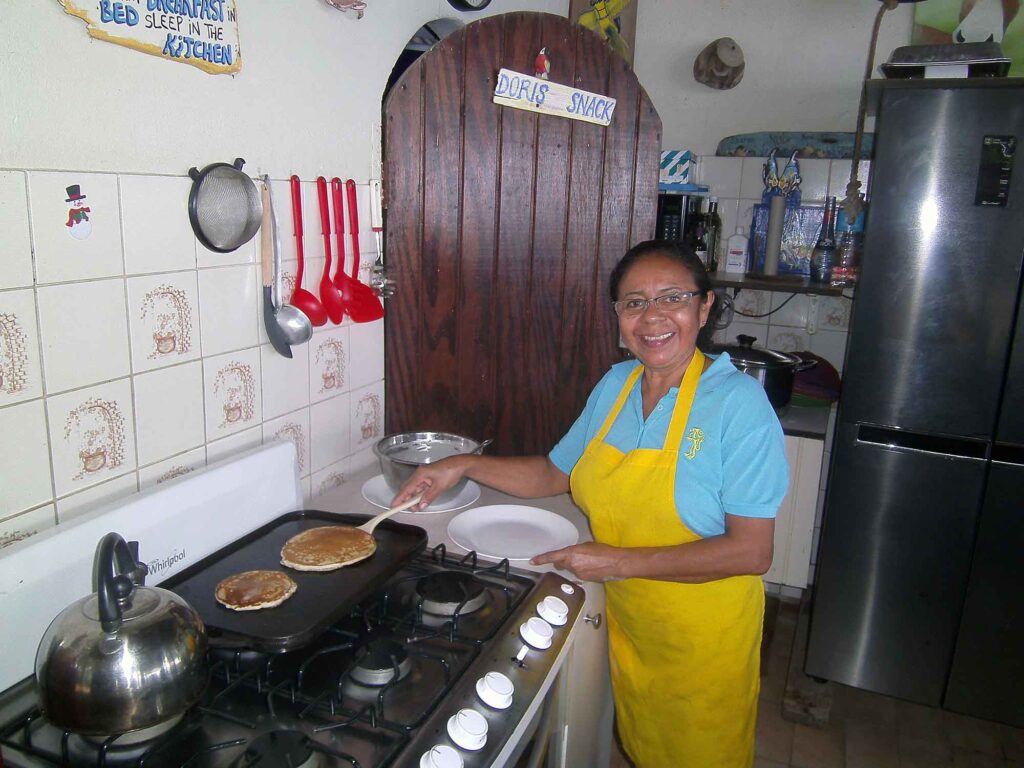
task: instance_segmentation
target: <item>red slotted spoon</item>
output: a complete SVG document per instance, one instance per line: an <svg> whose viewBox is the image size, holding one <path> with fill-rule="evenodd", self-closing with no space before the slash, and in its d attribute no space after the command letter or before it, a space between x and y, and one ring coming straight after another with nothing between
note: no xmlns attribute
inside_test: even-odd
<svg viewBox="0 0 1024 768"><path fill-rule="evenodd" d="M296 241L298 264L295 286L290 303L304 313L309 319L312 325L317 327L325 325L328 319L327 313L317 296L301 287L304 268L303 232L300 178L296 175L291 175L291 183L294 234Z"/></svg>
<svg viewBox="0 0 1024 768"><path fill-rule="evenodd" d="M320 299L331 322L337 325L342 322L346 311L346 306L349 302L343 291L332 282L330 275L332 260L330 217L328 205L326 180L323 176L319 176L316 181L322 234L326 258L319 288Z"/></svg>

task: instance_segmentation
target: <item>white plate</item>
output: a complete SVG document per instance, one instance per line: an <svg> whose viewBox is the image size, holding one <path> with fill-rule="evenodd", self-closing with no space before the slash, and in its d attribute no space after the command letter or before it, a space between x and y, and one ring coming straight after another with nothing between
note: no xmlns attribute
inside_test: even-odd
<svg viewBox="0 0 1024 768"><path fill-rule="evenodd" d="M478 500L481 492L478 484L470 480L459 494L453 500L443 503L435 502L422 511L415 512L407 509L403 514L430 514L443 513L461 509L472 504ZM389 509L395 493L388 485L382 473L366 481L363 485L361 491L363 498L375 506L385 509Z"/></svg>
<svg viewBox="0 0 1024 768"><path fill-rule="evenodd" d="M523 505L491 505L476 508L459 514L448 524L448 533L453 542L462 548L485 556L513 560L528 560L538 554L575 544L578 540L578 532L574 525L567 520L547 510Z"/></svg>

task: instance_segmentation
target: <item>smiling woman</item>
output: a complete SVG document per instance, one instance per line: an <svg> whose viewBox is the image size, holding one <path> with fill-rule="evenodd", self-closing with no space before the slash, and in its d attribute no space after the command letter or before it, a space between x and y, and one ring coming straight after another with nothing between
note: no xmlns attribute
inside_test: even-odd
<svg viewBox="0 0 1024 768"><path fill-rule="evenodd" d="M759 576L771 566L774 516L789 484L782 430L761 386L734 368L727 354L707 358L697 345L716 301L703 266L692 251L672 243L649 241L633 247L611 272L609 289L622 340L637 359L614 365L594 389L582 414L548 455L520 457L458 456L418 469L395 499L396 505L422 492L425 505L465 476L520 497L550 496L570 490L574 501L589 517L594 540L533 557L533 564L551 563L590 581L606 581L612 680L620 735L630 757L639 768L670 768L682 764L714 768L750 768L753 758L764 591Z"/></svg>

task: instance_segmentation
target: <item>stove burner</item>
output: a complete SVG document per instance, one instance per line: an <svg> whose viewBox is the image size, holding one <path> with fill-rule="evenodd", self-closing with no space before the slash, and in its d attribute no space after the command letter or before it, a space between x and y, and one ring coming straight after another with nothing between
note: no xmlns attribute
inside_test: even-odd
<svg viewBox="0 0 1024 768"><path fill-rule="evenodd" d="M422 608L425 613L448 617L465 615L479 610L487 602L487 593L483 582L470 574L457 572L438 572L425 577L417 583L416 590L422 600Z"/></svg>
<svg viewBox="0 0 1024 768"><path fill-rule="evenodd" d="M395 670L397 666L399 679L404 678L411 671L412 663L403 647L396 641L384 639L371 640L365 647L366 651L352 670L350 674L353 680L363 685L370 686L383 686L391 682L395 677Z"/></svg>
<svg viewBox="0 0 1024 768"><path fill-rule="evenodd" d="M307 737L298 731L280 730L265 733L251 741L244 752L242 765L253 766L258 764L286 768L312 768L317 765L317 756L309 746Z"/></svg>
<svg viewBox="0 0 1024 768"><path fill-rule="evenodd" d="M183 719L183 713L155 725L122 734L116 737L111 743L111 748L115 749L133 747L140 745L147 745L173 728ZM85 739L95 744L103 744L110 736L85 735Z"/></svg>

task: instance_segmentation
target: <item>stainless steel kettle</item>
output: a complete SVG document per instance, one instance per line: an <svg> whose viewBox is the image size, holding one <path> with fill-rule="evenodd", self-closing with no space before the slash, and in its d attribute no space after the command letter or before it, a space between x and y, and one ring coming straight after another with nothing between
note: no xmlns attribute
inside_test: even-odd
<svg viewBox="0 0 1024 768"><path fill-rule="evenodd" d="M97 592L68 606L51 623L38 646L35 667L40 706L51 722L70 731L91 736L109 736L147 728L175 719L199 699L207 682L205 627L199 615L181 598L168 590L138 585L132 575L140 568L124 540L118 533L108 533L98 544L94 568L94 581Z"/></svg>

